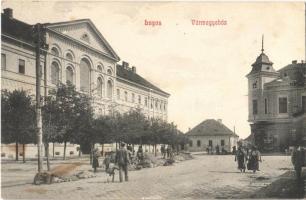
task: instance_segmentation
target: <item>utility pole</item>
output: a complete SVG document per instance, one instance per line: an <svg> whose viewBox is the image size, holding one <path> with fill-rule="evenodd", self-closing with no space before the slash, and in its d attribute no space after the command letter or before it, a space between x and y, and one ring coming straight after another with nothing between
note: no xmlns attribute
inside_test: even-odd
<svg viewBox="0 0 306 200"><path fill-rule="evenodd" d="M48 48L48 44L47 46L44 39L44 30L43 26L39 23L34 26L33 35L33 37L35 45L36 59L36 121L37 137L38 157L38 173L40 173L43 169L43 153L42 132L42 122L41 103L41 78L42 74L41 59L40 60L41 54L41 48L46 49Z"/></svg>
<svg viewBox="0 0 306 200"><path fill-rule="evenodd" d="M40 53L41 43L41 23L40 25L39 23L35 25L36 47L35 46L36 52L36 119L37 137L38 157L38 172L40 173L43 169L43 158L42 154L43 150L42 141L42 127L41 98L41 74L40 59L41 51Z"/></svg>

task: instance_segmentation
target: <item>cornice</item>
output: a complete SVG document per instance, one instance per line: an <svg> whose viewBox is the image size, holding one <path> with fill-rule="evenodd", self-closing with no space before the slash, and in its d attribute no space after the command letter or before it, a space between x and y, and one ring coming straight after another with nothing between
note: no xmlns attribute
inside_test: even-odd
<svg viewBox="0 0 306 200"><path fill-rule="evenodd" d="M155 91L153 92L157 94L165 97L168 98L170 97L170 94L165 94L160 92L153 89L139 84L134 82L132 82L128 80L118 76L115 78L119 81L123 81L136 86L147 90L148 92L151 91Z"/></svg>

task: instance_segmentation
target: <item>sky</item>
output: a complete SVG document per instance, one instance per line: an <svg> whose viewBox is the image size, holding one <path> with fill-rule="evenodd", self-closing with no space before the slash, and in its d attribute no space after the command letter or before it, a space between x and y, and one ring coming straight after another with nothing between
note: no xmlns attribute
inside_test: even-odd
<svg viewBox="0 0 306 200"><path fill-rule="evenodd" d="M171 94L168 104L168 121L176 124L181 131L185 132L207 119L220 119L230 129L235 129L237 134L243 139L250 134L250 127L247 121L248 113L247 79L245 76L251 71L251 65L260 53L262 33L264 36L264 46L265 52L273 63L273 67L277 70L292 62L292 60L305 60L305 4L301 2L271 2L267 3L259 2L222 2L126 2L78 1L20 1L11 0L2 2L2 9L9 7L13 9L14 17L30 24L66 21L87 18L91 20L106 39L121 59L136 67L139 74L163 90ZM226 25L211 26L201 25L193 25L191 20L226 20ZM160 21L160 26L146 26L144 21Z"/></svg>

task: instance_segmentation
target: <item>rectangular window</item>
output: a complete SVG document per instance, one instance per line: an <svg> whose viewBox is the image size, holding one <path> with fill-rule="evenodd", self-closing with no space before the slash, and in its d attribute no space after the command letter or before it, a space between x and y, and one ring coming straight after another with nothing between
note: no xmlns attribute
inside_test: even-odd
<svg viewBox="0 0 306 200"><path fill-rule="evenodd" d="M145 97L145 106L148 107L147 97Z"/></svg>
<svg viewBox="0 0 306 200"><path fill-rule="evenodd" d="M258 113L258 107L257 100L253 100L253 115L259 114Z"/></svg>
<svg viewBox="0 0 306 200"><path fill-rule="evenodd" d="M141 104L141 97L142 96L138 95L138 103Z"/></svg>
<svg viewBox="0 0 306 200"><path fill-rule="evenodd" d="M153 109L153 105L154 99L152 97L151 102L151 109Z"/></svg>
<svg viewBox="0 0 306 200"><path fill-rule="evenodd" d="M197 140L197 147L200 147L201 145L201 141L199 140Z"/></svg>
<svg viewBox="0 0 306 200"><path fill-rule="evenodd" d="M302 96L302 109L305 113L306 111L306 96Z"/></svg>
<svg viewBox="0 0 306 200"><path fill-rule="evenodd" d="M285 113L287 113L287 97L280 97L279 100L279 112L280 114Z"/></svg>
<svg viewBox="0 0 306 200"><path fill-rule="evenodd" d="M213 145L213 144L212 140L209 140L209 146L212 147Z"/></svg>
<svg viewBox="0 0 306 200"><path fill-rule="evenodd" d="M1 54L1 68L2 70L6 70L6 55L5 54Z"/></svg>
<svg viewBox="0 0 306 200"><path fill-rule="evenodd" d="M125 92L125 100L127 103L128 99L128 94L126 90Z"/></svg>
<svg viewBox="0 0 306 200"><path fill-rule="evenodd" d="M221 146L224 146L225 145L225 141L223 140L221 140Z"/></svg>
<svg viewBox="0 0 306 200"><path fill-rule="evenodd" d="M136 94L132 93L132 103L136 102L135 101L135 95Z"/></svg>
<svg viewBox="0 0 306 200"><path fill-rule="evenodd" d="M120 100L120 89L117 89L117 99Z"/></svg>
<svg viewBox="0 0 306 200"><path fill-rule="evenodd" d="M267 103L267 99L266 98L264 103L265 105L265 114L269 113L268 112L268 110L267 105L268 107Z"/></svg>
<svg viewBox="0 0 306 200"><path fill-rule="evenodd" d="M25 61L21 59L19 59L19 73L24 74L25 74Z"/></svg>

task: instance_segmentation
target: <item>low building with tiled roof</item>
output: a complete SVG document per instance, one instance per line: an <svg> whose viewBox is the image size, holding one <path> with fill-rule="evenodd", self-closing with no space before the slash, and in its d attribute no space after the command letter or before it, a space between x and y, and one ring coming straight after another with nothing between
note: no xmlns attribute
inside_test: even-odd
<svg viewBox="0 0 306 200"><path fill-rule="evenodd" d="M234 132L224 125L221 120L208 119L199 124L192 129L187 132L186 134L190 141L188 148L189 151L205 151L209 150L211 152L216 152L216 148L218 148L221 153L223 148L226 152L231 152L232 148L237 145L237 143L239 136Z"/></svg>

